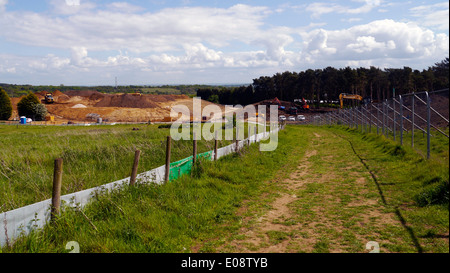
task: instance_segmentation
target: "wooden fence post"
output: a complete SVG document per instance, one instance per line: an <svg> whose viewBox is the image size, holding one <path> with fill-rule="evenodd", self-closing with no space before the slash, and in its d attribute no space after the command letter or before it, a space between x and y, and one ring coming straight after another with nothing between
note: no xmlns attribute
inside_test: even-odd
<svg viewBox="0 0 450 273"><path fill-rule="evenodd" d="M54 165L53 189L52 194L52 198L51 217L51 221L54 221L57 216L59 215L60 211L60 203L62 179L63 165L63 158L59 158L55 160Z"/></svg>
<svg viewBox="0 0 450 273"><path fill-rule="evenodd" d="M130 179L130 185L133 186L135 185L137 174L139 162L140 156L140 150L136 150L135 153L134 163L133 164L132 171Z"/></svg>
<svg viewBox="0 0 450 273"><path fill-rule="evenodd" d="M193 164L194 166L196 162L197 150L197 144L196 135L197 134L193 133L193 139L194 137L193 142Z"/></svg>
<svg viewBox="0 0 450 273"><path fill-rule="evenodd" d="M167 136L166 147L166 155L165 172L165 177L164 181L167 182L169 181L170 171L170 165L171 147L171 136Z"/></svg>
<svg viewBox="0 0 450 273"><path fill-rule="evenodd" d="M214 161L217 161L217 157L218 143L218 131L215 131L215 135L214 150Z"/></svg>

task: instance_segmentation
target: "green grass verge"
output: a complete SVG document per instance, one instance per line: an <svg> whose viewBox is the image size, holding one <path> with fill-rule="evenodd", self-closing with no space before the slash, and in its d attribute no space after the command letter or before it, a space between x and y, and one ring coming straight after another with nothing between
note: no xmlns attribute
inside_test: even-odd
<svg viewBox="0 0 450 273"><path fill-rule="evenodd" d="M278 149L272 152L260 152L257 144L245 149L238 155L232 155L222 158L217 162L202 162L201 170L196 177L186 176L164 185L144 184L133 187L126 186L119 190L110 193L97 195L94 201L81 210L66 208L55 224L47 226L17 240L12 248L5 247L2 252L67 252L65 246L68 241L75 241L79 243L81 252L190 252L193 247L201 245L197 251L209 251L231 231L239 227L240 217L236 215L236 210L243 205L245 199L260 196L264 181L270 181L278 171L293 163L285 159L298 157L302 153L297 153L306 146L305 138L301 138L301 131L297 129L280 132ZM203 241L209 242L203 245ZM293 149L298 144L302 144Z"/></svg>
<svg viewBox="0 0 450 273"><path fill-rule="evenodd" d="M385 246L393 252L448 252L449 204L448 138L440 137L436 134L432 142L434 146L431 151L431 156L429 160L425 159L423 151L425 139L416 138L417 144L414 150L407 142L402 146L397 142L375 134L363 134L357 130L345 128L331 127L327 129L351 143L352 148L368 172L372 175L371 179L377 188L378 194L384 207L394 213L403 226L403 231L391 230L391 235L403 237L404 244L398 243Z"/></svg>
<svg viewBox="0 0 450 273"><path fill-rule="evenodd" d="M274 152L259 152L256 145L244 150L240 155L230 155L216 162L202 162L196 177L186 176L162 186L146 184L133 187L125 186L122 190L96 196L96 200L80 211L66 208L55 225L45 227L17 240L12 247L3 247L2 252L68 252L64 246L70 241L79 242L81 252L214 252L228 242L228 237L239 238L244 218L251 217L255 219L269 209L271 201L281 192L285 191L281 182L294 170L307 149L316 141L318 154L310 157L311 171L304 179L326 176L331 170L340 175L325 183L308 183L302 191L295 192L299 199L290 205L293 210L297 209L298 216L286 220L286 226L298 224L300 219L304 219L304 226L314 225L315 234L309 234L298 231L288 233L278 232L268 232L269 243L274 244L299 236L306 238L317 238L311 252L331 252L338 243L345 252L361 252L365 249L359 238L382 240L382 248L394 252L448 252L448 199L444 201L446 188L448 197L448 164L440 158L442 153L432 153L432 160L427 160L414 150L374 134L363 134L356 130L338 127L288 126L286 130L279 132L279 146ZM376 218L364 213L374 210L394 215L396 223L379 224ZM363 184L356 184L351 174L357 172L363 175L367 188L360 197L358 192ZM444 200L427 188L442 183L447 183L444 189ZM331 215L328 219L341 223L344 229L338 231L333 224L322 222L318 215ZM419 196L426 191L433 198L421 203ZM316 132L326 137L317 142L312 134ZM374 204L360 204L367 199L380 200ZM249 220L245 225L251 225L255 221ZM335 158L321 157L335 154ZM294 251L303 251L291 246Z"/></svg>
<svg viewBox="0 0 450 273"><path fill-rule="evenodd" d="M166 136L170 135L170 128L158 128L160 125L137 125L93 126L85 127L75 126L71 127L55 126L12 126L0 125L0 212L7 211L47 199L51 198L54 160L60 157L64 160L63 169L63 176L62 195L79 191L109 183L130 176L135 150L141 150L141 155L138 172L147 171L165 164L165 156ZM174 162L192 155L193 145L191 140L172 141L171 161ZM198 141L198 153L214 150L214 141ZM223 139L219 144L219 148L232 143Z"/></svg>

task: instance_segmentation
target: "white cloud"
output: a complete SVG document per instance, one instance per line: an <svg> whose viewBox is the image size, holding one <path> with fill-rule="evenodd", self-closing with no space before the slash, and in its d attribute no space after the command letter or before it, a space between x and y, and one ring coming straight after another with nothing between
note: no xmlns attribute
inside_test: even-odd
<svg viewBox="0 0 450 273"><path fill-rule="evenodd" d="M42 55L37 54L32 57L20 56L20 52L0 55L0 72L18 75L44 75L84 80L83 75L98 79L105 79L124 72L132 79L148 79L151 74L161 76L171 74L186 80L196 72L215 74L220 79L229 75L223 71L240 71L232 74L242 77L288 70L300 70L317 67L348 65L381 65L398 60L416 63L425 62L429 65L448 55L448 34L435 32L424 26L440 26L441 22L427 19L426 23L389 20L380 20L347 28L329 30L326 23L311 23L303 26L280 26L272 23L270 15L282 17L282 10L293 9L288 4L273 9L239 4L226 8L194 7L167 8L153 12L149 12L126 2L115 2L101 6L96 2L82 1L80 7L67 5L64 0L50 0L52 7L50 12L7 11L7 0L0 0L0 26L0 38L11 44L17 43L32 48L39 47ZM357 8L350 8L333 3L316 3L302 6L315 17L330 13L349 14L347 22L355 23L361 19L349 15L366 13L384 4L378 0L355 0ZM445 9L445 4L416 7L409 11L418 16L432 10L437 12Z"/></svg>
<svg viewBox="0 0 450 273"><path fill-rule="evenodd" d="M437 27L437 29L444 31L449 31L449 2L443 2L438 4L428 5L424 5L412 8L410 11L414 17L417 17L419 22L423 25L427 27Z"/></svg>
<svg viewBox="0 0 450 273"><path fill-rule="evenodd" d="M6 6L8 4L8 0L0 0L0 14L4 12L5 12Z"/></svg>
<svg viewBox="0 0 450 273"><path fill-rule="evenodd" d="M355 2L361 2L365 3L361 6L356 8L351 8L347 6L343 6L338 4L321 2L317 2L307 5L305 10L311 13L311 18L318 19L321 15L330 13L349 14L363 14L367 13L380 6L383 1L379 0L355 0Z"/></svg>
<svg viewBox="0 0 450 273"><path fill-rule="evenodd" d="M264 7L254 7L243 5L236 5L226 9L196 7L190 8L169 8L153 13L145 13L141 14L106 10L93 11L89 7L72 14L70 14L72 7L66 5L64 1L52 0L56 10L67 15L67 17L53 16L43 13L42 14L29 12L25 14L10 12L0 22L8 40L29 45L57 48L65 48L69 46L84 47L90 50L108 50L127 49L134 52L143 52L177 50L181 50L180 44L189 43L193 44L205 41L216 46L227 46L232 40L249 41L254 40L263 30L259 27L263 24L262 20L270 11ZM83 2L80 8L90 4ZM124 3L113 3L117 7Z"/></svg>
<svg viewBox="0 0 450 273"><path fill-rule="evenodd" d="M107 7L112 11L124 13L132 13L139 12L144 10L143 8L126 2L114 2L107 5Z"/></svg>
<svg viewBox="0 0 450 273"><path fill-rule="evenodd" d="M356 42L347 45L347 48L353 50L358 53L362 53L371 51L376 49L380 49L387 48L386 43L382 42L377 42L374 37L370 36L360 36L356 38ZM390 48L393 48L392 43L394 42L390 40L391 44ZM394 45L395 47L395 42Z"/></svg>
<svg viewBox="0 0 450 273"><path fill-rule="evenodd" d="M426 59L434 56L445 57L448 53L449 48L448 43L448 35L442 34L435 34L431 30L422 28L413 23L398 22L391 20L378 20L367 24L359 25L346 29L332 31L328 31L323 29L315 30L301 34L304 40L303 55L303 59L310 62L314 60L317 62L348 60L362 61L366 60L379 61L386 59Z"/></svg>
<svg viewBox="0 0 450 273"><path fill-rule="evenodd" d="M49 2L52 7L52 11L57 14L64 15L68 15L93 10L96 6L95 4L86 0L82 0L82 5L80 0L50 0L50 2Z"/></svg>

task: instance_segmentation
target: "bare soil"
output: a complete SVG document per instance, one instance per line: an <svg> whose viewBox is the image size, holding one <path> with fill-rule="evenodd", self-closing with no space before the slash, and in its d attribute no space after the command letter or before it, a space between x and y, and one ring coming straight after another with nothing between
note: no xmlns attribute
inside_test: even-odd
<svg viewBox="0 0 450 273"><path fill-rule="evenodd" d="M187 106L192 114L193 100L185 95L169 95L127 94L105 94L95 91L84 90L80 91L74 90L63 93L59 91L53 92L54 103L45 105L50 115L54 116L55 122L58 123L71 121L78 122L89 122L96 121L94 117L101 117L103 121L116 122L158 122L163 121L170 116L171 109L179 105ZM11 98L13 107L13 114L11 119L18 120L17 105L21 98ZM202 108L213 103L203 100L201 102ZM42 101L46 92L41 92L36 94ZM224 106L215 104L223 111ZM188 121L191 117L185 117Z"/></svg>

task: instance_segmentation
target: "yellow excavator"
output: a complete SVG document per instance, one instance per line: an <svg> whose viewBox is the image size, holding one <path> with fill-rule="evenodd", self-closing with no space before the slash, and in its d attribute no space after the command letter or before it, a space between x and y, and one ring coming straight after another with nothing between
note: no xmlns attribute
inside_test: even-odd
<svg viewBox="0 0 450 273"><path fill-rule="evenodd" d="M362 101L363 99L363 97L359 95L353 94L342 93L339 95L340 105L341 110L343 107L343 100L346 99L352 99Z"/></svg>

